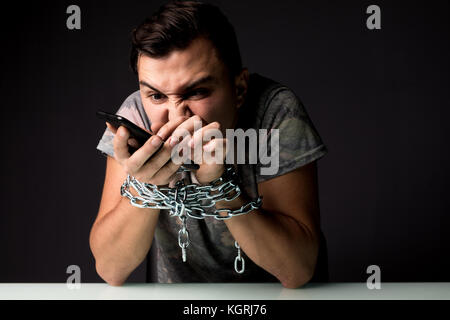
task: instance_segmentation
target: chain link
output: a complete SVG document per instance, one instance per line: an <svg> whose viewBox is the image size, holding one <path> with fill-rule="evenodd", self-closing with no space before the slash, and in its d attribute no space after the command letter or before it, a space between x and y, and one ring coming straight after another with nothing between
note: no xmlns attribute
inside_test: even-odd
<svg viewBox="0 0 450 320"><path fill-rule="evenodd" d="M203 219L206 217L213 217L218 220L224 220L229 219L235 216L246 214L261 207L262 203L261 197L247 203L239 208L234 210L226 208L219 209L215 208L216 203L220 201L231 201L237 198L241 193L238 176L233 165L226 165L223 175L207 185L201 185L189 182L185 184L184 180L180 180L176 183L174 188L166 187L159 187L155 185L140 182L129 174L121 187L121 195L128 198L133 206L141 208L164 209L168 209L170 216L177 216L181 221L182 226L178 234L178 243L182 251L182 261L186 262L186 249L190 243L186 220L189 217L196 219ZM238 255L235 259L234 267L237 273L243 273L245 269L245 262L241 254L241 249L235 240L235 246L238 251ZM134 197L130 191L130 187L134 188L139 195ZM241 268L238 268L238 262L241 262ZM219 213L227 213L223 216Z"/></svg>
<svg viewBox="0 0 450 320"><path fill-rule="evenodd" d="M178 236L178 243L179 245L181 249L182 247L182 258L183 262L186 262L186 248L188 247L190 243L189 236L189 232L187 231L186 224L186 215L184 214L180 216L180 218L182 222L182 227L179 231Z"/></svg>
<svg viewBox="0 0 450 320"><path fill-rule="evenodd" d="M235 247L237 248L238 252L238 253L235 259L234 264L235 271L240 274L241 274L244 272L245 268L245 261L243 257L241 257L241 252L240 247L237 241L235 241ZM240 270L238 267L238 263L241 262L241 266Z"/></svg>

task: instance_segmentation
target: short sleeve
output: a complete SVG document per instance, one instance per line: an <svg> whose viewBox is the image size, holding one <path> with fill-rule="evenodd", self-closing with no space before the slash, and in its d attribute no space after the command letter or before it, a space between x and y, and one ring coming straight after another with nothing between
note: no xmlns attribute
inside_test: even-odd
<svg viewBox="0 0 450 320"><path fill-rule="evenodd" d="M321 158L329 152L312 122L305 108L293 91L286 87L276 89L269 100L261 122L261 128L268 130L267 138L260 146L259 150L260 160L257 165L257 183L282 175ZM266 157L266 163L262 162L261 151Z"/></svg>
<svg viewBox="0 0 450 320"><path fill-rule="evenodd" d="M150 128L150 123L141 102L139 89L127 97L118 110L116 114L124 117L140 127L149 130ZM97 146L97 150L106 156L114 157L113 143L114 133L107 128L106 129Z"/></svg>

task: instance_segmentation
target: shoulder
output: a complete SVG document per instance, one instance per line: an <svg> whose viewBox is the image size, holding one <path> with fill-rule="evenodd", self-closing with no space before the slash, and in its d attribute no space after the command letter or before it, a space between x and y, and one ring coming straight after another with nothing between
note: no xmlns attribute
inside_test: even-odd
<svg viewBox="0 0 450 320"><path fill-rule="evenodd" d="M299 116L304 113L304 108L298 96L287 86L279 82L256 73L250 74L248 104L252 105L257 116L258 124L259 128L271 127L277 119L288 117Z"/></svg>
<svg viewBox="0 0 450 320"><path fill-rule="evenodd" d="M144 128L148 130L150 129L150 122L148 117L143 106L139 89L129 95L123 102L117 113L118 114L128 119L139 126Z"/></svg>
<svg viewBox="0 0 450 320"><path fill-rule="evenodd" d="M140 94L140 90L137 90L132 93L124 100L120 109L135 109L141 107L142 107L142 103Z"/></svg>
<svg viewBox="0 0 450 320"><path fill-rule="evenodd" d="M292 171L313 161L318 159L327 153L327 149L324 144L322 139L298 96L287 86L269 79L263 81L267 84L261 88L257 114L259 118L256 129L268 129L268 135L267 140L262 140L260 147L264 155L270 154L271 163L269 167L261 163L258 164L260 171L257 175L257 181L258 183ZM272 151L274 151L272 158Z"/></svg>

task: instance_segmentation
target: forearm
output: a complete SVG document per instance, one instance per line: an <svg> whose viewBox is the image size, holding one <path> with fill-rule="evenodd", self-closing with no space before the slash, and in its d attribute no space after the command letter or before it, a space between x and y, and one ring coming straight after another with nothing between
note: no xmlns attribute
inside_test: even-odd
<svg viewBox="0 0 450 320"><path fill-rule="evenodd" d="M283 286L293 288L301 286L309 281L314 270L318 252L318 241L312 232L305 227L295 222L291 217L278 213L265 211L260 209L241 216L236 216L230 219L224 220L227 226L233 236L247 256L258 265L279 279ZM241 196L230 202L223 201L216 204L216 208L228 208L237 209L248 201Z"/></svg>
<svg viewBox="0 0 450 320"><path fill-rule="evenodd" d="M152 241L159 214L159 210L138 208L132 206L127 198L122 198L116 207L96 222L92 228L90 236L90 247L95 258L97 271L102 278L109 283L119 285L126 280L131 272L144 260L151 246Z"/></svg>

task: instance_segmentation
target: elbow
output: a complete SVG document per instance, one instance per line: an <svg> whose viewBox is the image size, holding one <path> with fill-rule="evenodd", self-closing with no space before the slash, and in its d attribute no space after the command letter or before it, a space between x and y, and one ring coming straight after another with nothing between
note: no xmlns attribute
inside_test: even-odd
<svg viewBox="0 0 450 320"><path fill-rule="evenodd" d="M280 280L280 281L284 288L291 289L297 289L304 286L306 284L312 279L313 275L313 273L308 272L304 272L304 273L284 279Z"/></svg>
<svg viewBox="0 0 450 320"><path fill-rule="evenodd" d="M128 276L123 273L125 272L120 272L115 268L111 268L111 263L107 263L102 260L98 255L98 251L95 245L95 240L94 233L91 231L89 242L91 250L95 260L95 265L96 271L100 278L110 285L113 286L122 286L125 282Z"/></svg>
<svg viewBox="0 0 450 320"><path fill-rule="evenodd" d="M125 282L126 281L121 281L112 280L108 281L104 281L106 282L111 286L122 286Z"/></svg>
<svg viewBox="0 0 450 320"><path fill-rule="evenodd" d="M302 287L312 280L313 276L314 276L316 264L312 261L309 263L299 262L298 264L294 264L287 268L283 274L279 274L278 278L281 283L285 288L292 289L296 289Z"/></svg>
<svg viewBox="0 0 450 320"><path fill-rule="evenodd" d="M284 288L291 289L297 289L301 287L302 287L310 281L308 280L290 280L288 281L282 281L281 284L282 284Z"/></svg>
<svg viewBox="0 0 450 320"><path fill-rule="evenodd" d="M280 281L284 288L292 289L296 289L302 287L308 283L312 278L314 273L313 270L304 270L302 271L297 273L285 278L286 279L280 279Z"/></svg>
<svg viewBox="0 0 450 320"><path fill-rule="evenodd" d="M303 285L301 284L293 283L281 282L281 283L284 288L291 289L297 289L301 287Z"/></svg>
<svg viewBox="0 0 450 320"><path fill-rule="evenodd" d="M126 279L122 278L115 278L113 277L109 278L105 277L104 279L102 276L102 278L108 285L118 287L122 286L126 281Z"/></svg>
<svg viewBox="0 0 450 320"><path fill-rule="evenodd" d="M312 280L314 276L317 265L318 256L319 250L319 242L316 237L315 240L311 241L311 245L309 246L309 250L306 250L307 253L303 255L298 255L298 259L294 259L293 263L286 267L286 273L281 277L279 279L284 288L295 289L302 287Z"/></svg>
<svg viewBox="0 0 450 320"><path fill-rule="evenodd" d="M121 286L126 282L127 276L125 276L121 273L116 272L112 270L108 270L102 267L97 263L96 264L96 270L98 275L107 283L111 286Z"/></svg>

